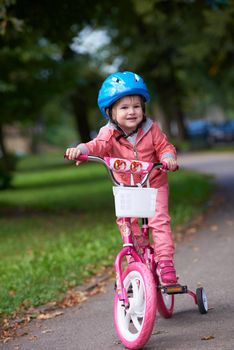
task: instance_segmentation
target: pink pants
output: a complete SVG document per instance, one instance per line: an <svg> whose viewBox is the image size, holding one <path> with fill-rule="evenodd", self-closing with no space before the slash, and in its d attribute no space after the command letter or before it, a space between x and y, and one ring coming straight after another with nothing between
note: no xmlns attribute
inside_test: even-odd
<svg viewBox="0 0 234 350"><path fill-rule="evenodd" d="M154 217L149 219L149 226L152 232L152 236L154 244L155 256L156 261L169 259L173 261L174 251L174 245L171 234L170 218L168 210L168 197L169 191L168 184L161 186L158 190L156 201L156 213ZM134 236L138 243L139 247L143 246L145 242L144 242L142 237L141 230L138 224L138 220L132 217L131 222L131 226ZM121 232L122 221L121 218L117 218L117 223Z"/></svg>

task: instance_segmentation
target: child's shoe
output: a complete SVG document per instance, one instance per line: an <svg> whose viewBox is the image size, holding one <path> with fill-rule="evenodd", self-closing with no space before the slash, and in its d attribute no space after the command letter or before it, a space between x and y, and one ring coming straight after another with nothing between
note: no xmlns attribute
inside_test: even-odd
<svg viewBox="0 0 234 350"><path fill-rule="evenodd" d="M163 285L172 285L177 283L176 271L174 267L174 264L172 260L162 260L157 263L157 273L159 277L160 283Z"/></svg>

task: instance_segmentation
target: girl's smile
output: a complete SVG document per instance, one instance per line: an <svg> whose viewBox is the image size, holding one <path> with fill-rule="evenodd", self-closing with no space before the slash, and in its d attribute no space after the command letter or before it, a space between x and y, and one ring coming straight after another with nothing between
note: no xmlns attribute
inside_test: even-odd
<svg viewBox="0 0 234 350"><path fill-rule="evenodd" d="M137 128L138 125L143 119L142 98L141 97L137 95L132 95L134 96L127 96L123 97L116 102L113 106L112 111L112 119L117 122L120 127L124 132L129 133Z"/></svg>

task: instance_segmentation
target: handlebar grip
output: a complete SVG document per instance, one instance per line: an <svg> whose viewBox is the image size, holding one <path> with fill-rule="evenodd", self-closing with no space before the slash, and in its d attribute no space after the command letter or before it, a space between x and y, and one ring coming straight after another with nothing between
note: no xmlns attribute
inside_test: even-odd
<svg viewBox="0 0 234 350"><path fill-rule="evenodd" d="M86 154L82 154L78 156L75 160L76 161L87 161L88 159L88 155Z"/></svg>
<svg viewBox="0 0 234 350"><path fill-rule="evenodd" d="M168 165L166 162L162 161L161 164L162 162L162 168L160 169L167 171L169 170ZM172 171L174 172L178 170L179 170L179 166L177 165L175 169Z"/></svg>
<svg viewBox="0 0 234 350"><path fill-rule="evenodd" d="M86 154L82 154L77 157L77 158L71 160L78 161L87 161L88 159L88 155ZM64 158L67 159L69 159L67 155L65 154L64 153Z"/></svg>

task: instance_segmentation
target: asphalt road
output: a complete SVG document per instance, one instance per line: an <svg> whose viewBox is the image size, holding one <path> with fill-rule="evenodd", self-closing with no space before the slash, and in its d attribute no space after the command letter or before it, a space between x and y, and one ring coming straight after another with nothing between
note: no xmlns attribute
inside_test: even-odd
<svg viewBox="0 0 234 350"><path fill-rule="evenodd" d="M177 350L195 350L199 349L234 350L234 279L233 275L234 261L234 154L196 154L179 156L180 167L187 167L215 175L215 180L218 186L217 194L214 200L218 203L206 216L198 231L192 234L182 242L177 245L175 261L181 284L187 284L190 289L195 290L200 284L206 289L209 305L209 312L205 315L200 314L190 295L177 295L175 302L175 311L172 318L165 320L158 316L152 336L145 349L167 350L172 349ZM113 282L109 282L105 292L92 297L86 302L79 306L65 309L62 315L45 321L36 320L30 323L25 332L27 334L10 341L0 347L6 350L117 350L123 349L115 334L112 316Z"/></svg>

